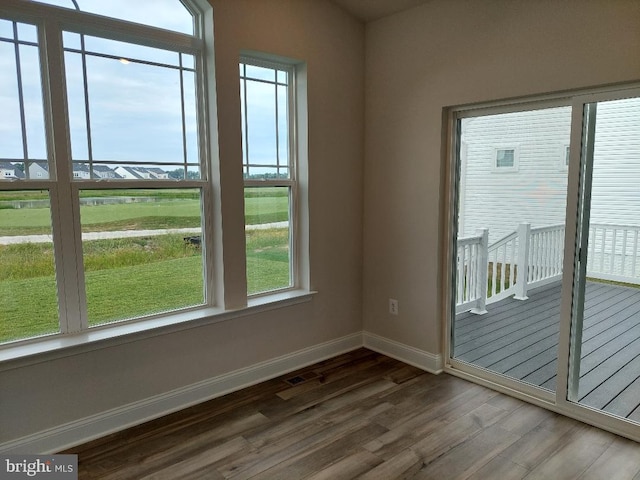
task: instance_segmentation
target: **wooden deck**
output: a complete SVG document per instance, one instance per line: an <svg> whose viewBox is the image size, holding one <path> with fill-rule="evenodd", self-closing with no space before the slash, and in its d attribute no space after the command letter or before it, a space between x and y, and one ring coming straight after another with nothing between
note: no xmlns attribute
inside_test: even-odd
<svg viewBox="0 0 640 480"><path fill-rule="evenodd" d="M529 300L520 301L509 298L488 306L488 314L477 315L467 312L456 315L454 334L454 350L456 358L555 392L560 308L560 282L529 292ZM593 282L588 282L586 289L579 395L580 403L640 422L640 289Z"/></svg>

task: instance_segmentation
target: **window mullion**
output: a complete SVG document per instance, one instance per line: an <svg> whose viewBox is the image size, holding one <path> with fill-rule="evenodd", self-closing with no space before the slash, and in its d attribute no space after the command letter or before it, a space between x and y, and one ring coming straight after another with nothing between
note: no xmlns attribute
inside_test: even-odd
<svg viewBox="0 0 640 480"><path fill-rule="evenodd" d="M206 48L195 57L196 105L196 110L198 134L198 156L200 163L200 178L206 181L201 190L201 196L202 228L204 240L202 253L203 257L205 277L205 303L209 306L213 306L224 299L222 257L221 216L219 207L221 203L220 189L214 190L214 186L220 183L219 173L214 174L212 157L214 149L217 145L217 120L215 116L216 106L207 102L213 101L207 95L208 77L215 78L213 48ZM199 18L202 37L206 38L204 32L211 31L213 27L211 20L207 20L204 25ZM185 181L188 174L188 166L185 164ZM185 152L185 163L187 158Z"/></svg>
<svg viewBox="0 0 640 480"><path fill-rule="evenodd" d="M297 128L296 114L297 110L296 99L297 78L294 67L287 68L288 78L288 87L287 91L288 101L287 119L288 131L288 167L289 177L291 181L290 192L290 203L289 222L291 233L289 243L291 252L290 273L291 282L293 287L300 288L301 286L300 261L301 244L300 237L301 233L300 220L300 208L298 194L298 174L297 170L298 158L296 150L297 140L296 132Z"/></svg>
<svg viewBox="0 0 640 480"><path fill-rule="evenodd" d="M14 46L18 95L18 99L20 115L21 130L21 134L23 146L23 155L25 163L25 167L28 167L27 161L29 160L28 149L28 145L26 127L23 87L21 62L18 38L17 22L13 21L12 24L13 28ZM26 174L28 179L28 168L25 168Z"/></svg>
<svg viewBox="0 0 640 480"><path fill-rule="evenodd" d="M64 64L64 57L62 45L62 32L54 20L46 20L41 34L41 43L44 47L42 53L43 75L45 106L50 168L57 185L51 192L52 229L55 257L59 304L60 327L62 333L74 333L86 328L86 301L84 289L84 275L82 267L82 251L77 190L74 194L71 182L71 155L69 137L69 127L66 103Z"/></svg>
<svg viewBox="0 0 640 480"><path fill-rule="evenodd" d="M84 102L85 106L84 108L87 137L87 151L90 173L89 177L93 179L93 153L92 148L91 125L91 120L89 102L89 93L87 73L87 62L85 44L85 34L80 34L82 69L82 75L84 90Z"/></svg>

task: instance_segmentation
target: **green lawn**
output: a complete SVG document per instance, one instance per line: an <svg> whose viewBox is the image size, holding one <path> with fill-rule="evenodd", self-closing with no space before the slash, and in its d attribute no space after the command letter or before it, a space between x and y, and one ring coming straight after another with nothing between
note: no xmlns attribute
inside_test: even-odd
<svg viewBox="0 0 640 480"><path fill-rule="evenodd" d="M204 302L203 269L201 251L184 243L182 234L107 240L84 241L83 248L88 315L90 326L198 305ZM0 245L0 298L4 298L0 312L0 342L58 332L57 294L55 284L52 244L34 244ZM193 190L169 191L135 191L142 196L157 195L158 201L146 203L129 203L81 207L81 219L84 231L97 231L199 227L200 223L200 200ZM250 294L289 286L289 234L287 228L247 231L247 281ZM245 209L248 223L269 223L288 219L288 188L259 187L245 189ZM49 208L0 208L0 235L22 235L51 232ZM28 192L20 198L33 200L47 198L42 192ZM12 192L0 195L0 201L12 199ZM97 197L96 190L81 195ZM133 193L129 191L118 193L128 197Z"/></svg>
<svg viewBox="0 0 640 480"><path fill-rule="evenodd" d="M247 246L246 250L247 272L247 285L248 293L252 294L289 286L290 282L289 263L289 235L287 227L278 229L256 230L247 231Z"/></svg>
<svg viewBox="0 0 640 480"><path fill-rule="evenodd" d="M98 231L195 227L200 226L200 200L196 198L182 198L189 195L189 191L179 191L169 198L167 190L155 193L160 201L144 203L131 203L91 206L85 205L81 206L81 222L85 231ZM288 220L288 192L286 188L278 187L256 187L245 189L245 216L247 224L254 224L284 221ZM13 235L51 234L51 214L49 208L0 208L0 236ZM135 192L140 196L152 196L154 191ZM132 191L117 192L119 196L132 196ZM93 197L96 191L91 191Z"/></svg>
<svg viewBox="0 0 640 480"><path fill-rule="evenodd" d="M184 245L182 236L169 235L158 237L93 241L85 243L85 277L89 323L94 325L201 304L203 300L203 277L200 250ZM50 244L21 244L0 247L0 298L4 299L0 312L0 342L57 332L57 306L53 259ZM249 294L289 286L288 229L250 230L247 234L247 277Z"/></svg>
<svg viewBox="0 0 640 480"><path fill-rule="evenodd" d="M3 299L0 311L0 342L4 342L34 336L58 332L58 319L55 280L52 276L39 277L19 280L0 281L0 295Z"/></svg>

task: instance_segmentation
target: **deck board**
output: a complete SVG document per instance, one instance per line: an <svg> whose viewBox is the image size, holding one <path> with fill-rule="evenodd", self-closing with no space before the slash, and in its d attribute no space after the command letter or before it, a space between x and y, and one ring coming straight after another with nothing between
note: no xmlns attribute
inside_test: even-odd
<svg viewBox="0 0 640 480"><path fill-rule="evenodd" d="M464 312L456 316L454 332L454 349L456 358L552 391L556 388L557 358L561 294L559 282L529 292L529 299L525 301L508 298L489 305L487 314L480 315ZM597 282L587 282L582 337L582 357L578 400L583 404L638 421L640 417L640 289Z"/></svg>

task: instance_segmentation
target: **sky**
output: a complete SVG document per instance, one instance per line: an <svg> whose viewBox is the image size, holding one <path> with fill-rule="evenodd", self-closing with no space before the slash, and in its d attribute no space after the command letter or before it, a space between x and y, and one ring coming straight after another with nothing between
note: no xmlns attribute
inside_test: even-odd
<svg viewBox="0 0 640 480"><path fill-rule="evenodd" d="M94 161L150 162L166 164L166 169L171 170L184 161L181 98L181 74L185 109L186 161L198 163L198 145L194 56L182 54L182 74L179 68L180 54L172 52L84 35L86 50L116 57L110 58L88 55L86 59L92 154ZM252 164L274 164L276 154L276 128L279 132L280 160L286 162L287 140L287 109L286 88L247 80L247 102L249 129L248 144ZM108 15L190 34L193 28L191 15L178 0L153 0L153 8L149 9L149 1L111 0L77 0L80 8L93 13ZM0 123L0 158L19 159L23 158L14 43L0 41ZM30 159L46 159L46 148L38 46L20 44L19 51L25 109L28 153ZM88 160L87 130L81 53L66 50L64 55L72 152L73 160ZM18 23L18 37L20 41L37 42L37 32L35 26ZM71 32L63 32L64 49L80 49L80 34ZM13 39L13 23L0 19L0 37ZM72 7L72 0L46 0L51 5ZM280 113L276 122L276 87ZM260 70L253 68L253 73L260 77ZM147 62L157 62L165 66L151 65Z"/></svg>

